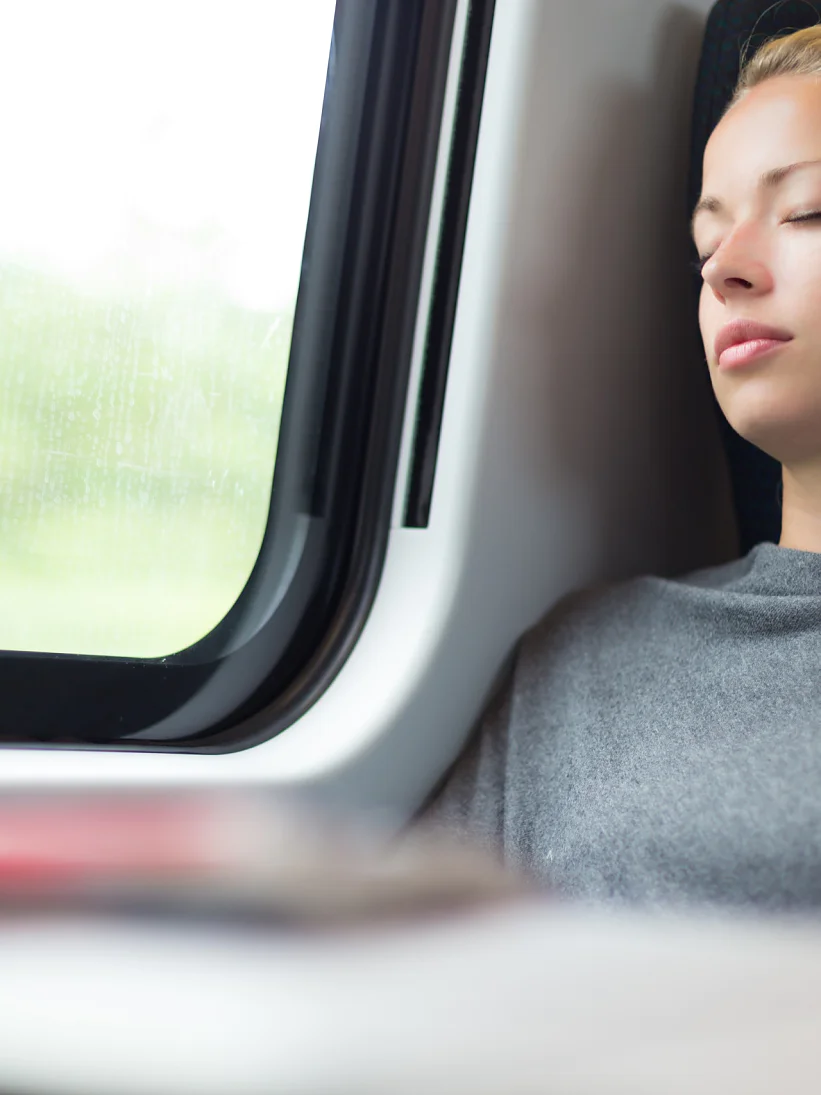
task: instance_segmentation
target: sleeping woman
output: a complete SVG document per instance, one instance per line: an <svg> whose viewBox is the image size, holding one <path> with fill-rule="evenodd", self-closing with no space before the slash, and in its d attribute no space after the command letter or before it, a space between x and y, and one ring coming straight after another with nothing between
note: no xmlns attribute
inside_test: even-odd
<svg viewBox="0 0 821 1095"><path fill-rule="evenodd" d="M720 408L736 432L782 463L782 524L779 543L761 542L742 558L673 579L646 576L567 595L520 643L511 677L426 810L426 817L459 829L570 898L590 902L807 908L821 906L821 26L770 41L745 65L727 110L710 136L703 159L703 189L691 222L702 274L699 320L711 381Z"/></svg>

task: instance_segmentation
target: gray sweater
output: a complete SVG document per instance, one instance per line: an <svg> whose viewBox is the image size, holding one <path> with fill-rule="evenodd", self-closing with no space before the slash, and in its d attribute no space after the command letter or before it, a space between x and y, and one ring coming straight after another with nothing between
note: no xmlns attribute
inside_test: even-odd
<svg viewBox="0 0 821 1095"><path fill-rule="evenodd" d="M510 863L524 867L563 895L585 902L700 905L753 905L771 910L821 907L821 554L761 543L742 559L673 579L642 577L569 594L520 642L512 674L426 813L493 847Z"/></svg>

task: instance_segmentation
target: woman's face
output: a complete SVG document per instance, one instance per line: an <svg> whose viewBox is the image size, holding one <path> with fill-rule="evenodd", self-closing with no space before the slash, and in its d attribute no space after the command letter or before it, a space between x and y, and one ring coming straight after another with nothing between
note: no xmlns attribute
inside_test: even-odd
<svg viewBox="0 0 821 1095"><path fill-rule="evenodd" d="M812 460L821 463L821 79L779 75L752 89L719 123L705 148L701 208L694 217L693 232L700 257L711 256L703 267L699 320L712 382L718 403L735 431L784 464L795 465ZM783 341L748 345L754 332L722 329L733 320L747 320L773 328ZM718 357L715 343L723 334L725 341L749 341ZM762 178L766 173L808 161L818 162Z"/></svg>

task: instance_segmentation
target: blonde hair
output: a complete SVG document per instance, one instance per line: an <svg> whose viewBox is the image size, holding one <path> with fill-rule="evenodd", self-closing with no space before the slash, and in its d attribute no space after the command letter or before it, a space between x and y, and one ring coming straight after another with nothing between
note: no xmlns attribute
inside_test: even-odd
<svg viewBox="0 0 821 1095"><path fill-rule="evenodd" d="M821 24L792 32L787 35L770 39L761 46L749 60L745 60L743 54L741 70L731 98L724 113L734 105L751 89L766 80L783 75L797 75L821 78Z"/></svg>

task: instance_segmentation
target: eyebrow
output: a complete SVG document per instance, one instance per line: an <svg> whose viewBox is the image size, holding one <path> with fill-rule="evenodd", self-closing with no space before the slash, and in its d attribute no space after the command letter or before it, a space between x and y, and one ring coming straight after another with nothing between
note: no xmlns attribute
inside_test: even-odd
<svg viewBox="0 0 821 1095"><path fill-rule="evenodd" d="M816 159L797 162L784 166L768 170L761 174L758 181L758 188L764 190L775 188L783 179L796 170L806 167L821 165L821 160ZM694 238L695 221L702 212L720 213L725 208L719 199L712 196L703 196L699 200L694 210L690 224L690 236Z"/></svg>

